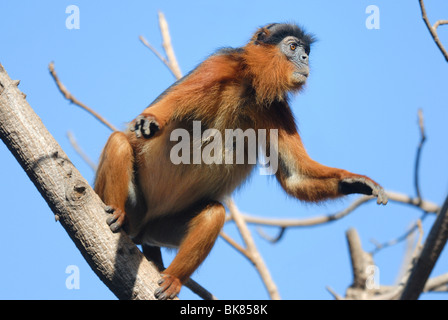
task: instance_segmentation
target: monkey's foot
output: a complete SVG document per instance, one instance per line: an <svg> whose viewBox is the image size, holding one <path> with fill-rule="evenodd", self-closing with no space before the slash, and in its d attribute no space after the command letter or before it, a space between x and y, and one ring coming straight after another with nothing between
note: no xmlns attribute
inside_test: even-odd
<svg viewBox="0 0 448 320"><path fill-rule="evenodd" d="M161 286L159 288L155 290L154 295L156 298L160 300L173 299L178 295L182 286L181 282L178 278L168 274L162 274L162 279L157 283Z"/></svg>
<svg viewBox="0 0 448 320"><path fill-rule="evenodd" d="M122 210L111 206L107 206L104 210L108 213L112 215L111 216L107 218L106 222L109 226L112 232L118 232L119 230L124 224L126 220L126 213Z"/></svg>
<svg viewBox="0 0 448 320"><path fill-rule="evenodd" d="M377 197L377 204L381 204L386 205L388 201L388 198L384 189L373 181L367 178L363 177L356 177L354 178L345 178L339 182L339 189L342 194L346 194L359 193L363 194L370 195Z"/></svg>
<svg viewBox="0 0 448 320"><path fill-rule="evenodd" d="M135 120L134 122L130 124L130 127L129 127L131 131L135 132L136 137L139 138L143 137L147 139L152 137L156 132L160 130L160 126L158 122L154 116L150 115L139 115Z"/></svg>

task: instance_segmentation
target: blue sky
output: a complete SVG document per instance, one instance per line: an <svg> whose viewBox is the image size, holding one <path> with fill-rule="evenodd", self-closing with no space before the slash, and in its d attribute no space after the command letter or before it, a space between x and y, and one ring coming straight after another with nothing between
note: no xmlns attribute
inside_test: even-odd
<svg viewBox="0 0 448 320"><path fill-rule="evenodd" d="M447 64L424 25L417 0L327 1L253 1L134 1L21 1L1 1L0 9L0 61L12 79L21 79L20 89L27 94L27 100L85 178L93 184L94 173L71 147L65 133L71 131L87 154L96 161L109 135L110 131L84 111L69 103L61 96L48 72L48 64L53 60L59 77L74 95L119 127L136 116L161 92L175 80L165 67L137 38L141 35L162 52L156 12L163 11L169 23L174 48L183 74L187 73L218 47L244 45L256 28L269 22L297 22L316 35L318 41L312 48L310 57L311 73L306 89L291 102L305 146L312 158L326 165L342 168L372 177L387 189L414 196L413 171L416 149L418 143L417 110L423 108L428 139L423 150L420 173L422 195L426 199L441 205L448 192L448 153L446 148L448 111ZM93 273L24 172L4 145L0 144L0 196L3 205L0 238L0 299L116 299ZM273 245L263 240L251 226L257 244L283 299L332 299L324 287L329 286L342 295L352 281L345 231L351 227L357 228L366 251L374 249L371 239L383 242L401 235L421 214L417 209L391 202L385 207L370 202L342 220L323 226L288 230L280 242ZM193 278L221 299L267 299L268 295L250 263L219 238L212 252ZM320 205L304 204L287 197L274 179L256 175L234 196L241 211L265 217L302 218L335 212L347 206L356 196ZM403 256L405 243L379 252L374 258L379 269L381 284L392 285L396 279ZM448 1L426 0L426 8L431 22L448 18ZM365 27L367 5L376 5L380 11L380 30L370 30ZM66 29L66 6L77 5L80 11L80 30ZM80 289L66 289L67 266L78 266ZM432 276L447 272L448 255L445 249ZM448 29L442 25L439 29L440 40L448 47ZM224 231L240 242L234 224L227 224ZM434 220L429 216L423 224L426 237ZM425 294L422 298L448 298L447 294ZM196 298L184 287L180 298ZM174 253L165 251L166 265ZM276 235L276 228L265 228L265 232Z"/></svg>

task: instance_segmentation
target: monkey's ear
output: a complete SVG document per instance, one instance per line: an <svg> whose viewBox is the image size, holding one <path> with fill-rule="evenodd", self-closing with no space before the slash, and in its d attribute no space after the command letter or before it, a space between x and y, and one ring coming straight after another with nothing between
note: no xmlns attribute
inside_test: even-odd
<svg viewBox="0 0 448 320"><path fill-rule="evenodd" d="M258 30L257 31L252 38L254 44L259 44L260 42L264 42L264 40L268 37L269 33L268 29L264 27L265 28L261 28Z"/></svg>

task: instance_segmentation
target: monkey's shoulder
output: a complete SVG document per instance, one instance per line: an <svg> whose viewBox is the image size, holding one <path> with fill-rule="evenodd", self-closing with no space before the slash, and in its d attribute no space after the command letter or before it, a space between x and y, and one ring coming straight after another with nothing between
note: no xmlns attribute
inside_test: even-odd
<svg viewBox="0 0 448 320"><path fill-rule="evenodd" d="M243 53L244 51L244 49L240 47L236 48L230 47L222 47L218 49L210 56L219 56L223 55L228 56L239 55Z"/></svg>

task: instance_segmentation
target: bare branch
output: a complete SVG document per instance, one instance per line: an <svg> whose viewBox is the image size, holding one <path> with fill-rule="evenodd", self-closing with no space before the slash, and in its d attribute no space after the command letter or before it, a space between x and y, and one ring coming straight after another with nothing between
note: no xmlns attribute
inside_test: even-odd
<svg viewBox="0 0 448 320"><path fill-rule="evenodd" d="M440 206L434 203L429 201L416 198L413 198L407 195L401 193L389 191L388 190L387 195L390 201L406 204L416 207L426 212L431 213L436 213L440 210Z"/></svg>
<svg viewBox="0 0 448 320"><path fill-rule="evenodd" d="M177 78L172 69L168 61L152 46L143 36L139 36L140 41L156 55L167 67L173 74L173 76L175 76Z"/></svg>
<svg viewBox="0 0 448 320"><path fill-rule="evenodd" d="M401 297L402 300L414 300L418 298L423 290L426 282L448 239L448 197L447 197L429 233L421 253L411 274Z"/></svg>
<svg viewBox="0 0 448 320"><path fill-rule="evenodd" d="M168 24L163 13L159 11L158 15L159 21L159 25L163 41L163 47L165 51L170 68L177 79L182 78L182 73L178 64L171 42L171 37L169 31Z"/></svg>
<svg viewBox="0 0 448 320"><path fill-rule="evenodd" d="M246 246L246 250L250 256L250 259L253 263L261 277L269 294L271 298L276 300L281 299L276 286L263 260L256 247L255 243L245 222L241 214L231 198L229 198L226 202L228 208L233 220L237 226L240 233Z"/></svg>
<svg viewBox="0 0 448 320"><path fill-rule="evenodd" d="M439 25L447 24L448 20L440 20L435 23L432 27L427 16L426 11L423 0L419 0L420 5L423 19L436 44L439 48L448 63L448 53L443 46L439 38L436 30Z"/></svg>
<svg viewBox="0 0 448 320"><path fill-rule="evenodd" d="M91 114L110 129L113 131L117 131L118 129L110 123L99 114L89 107L74 97L66 88L59 79L55 71L53 62L52 61L49 65L49 71L57 85L58 88L65 98L71 102L77 105Z"/></svg>
<svg viewBox="0 0 448 320"><path fill-rule="evenodd" d="M145 259L143 255L124 232L113 234L105 222L106 215L103 203L74 166L59 145L47 130L39 118L33 111L13 81L9 77L0 64L0 137L15 157L46 201L90 266L99 277L119 299L154 299L154 290L158 287L157 282L160 278L159 274L155 268Z"/></svg>
<svg viewBox="0 0 448 320"><path fill-rule="evenodd" d="M97 166L87 155L82 149L77 142L72 132L68 131L67 132L67 136L70 142L70 143L74 149L80 156L89 166L95 173L97 169Z"/></svg>
<svg viewBox="0 0 448 320"><path fill-rule="evenodd" d="M365 290L367 280L368 276L366 272L368 265L374 265L373 261L372 256L363 250L359 236L357 232L353 227L346 232L347 241L348 243L351 260L353 275L353 283L352 287L360 289Z"/></svg>
<svg viewBox="0 0 448 320"><path fill-rule="evenodd" d="M420 219L417 222L419 233L419 237L415 248L414 249L412 256L409 263L404 270L402 280L394 287L389 287L383 292L373 297L374 300L394 300L399 299L403 292L410 277L412 271L415 266L417 260L420 255L422 246L423 230Z"/></svg>
<svg viewBox="0 0 448 320"><path fill-rule="evenodd" d="M439 276L429 279L426 283L424 288L424 292L447 292L448 290L448 273L446 273Z"/></svg>
<svg viewBox="0 0 448 320"><path fill-rule="evenodd" d="M425 211L420 218L403 234L398 237L383 243L377 243L376 241L372 240L370 241L375 244L375 249L370 252L373 256L383 249L390 247L399 243L407 239L417 230L419 230L419 226L423 220L427 217L427 213Z"/></svg>
<svg viewBox="0 0 448 320"><path fill-rule="evenodd" d="M326 288L328 292L332 295L335 300L345 300L344 297L341 296L332 289L331 287L327 286Z"/></svg>
<svg viewBox="0 0 448 320"><path fill-rule="evenodd" d="M247 214L243 214L243 217L246 223L270 226L277 226L282 228L295 227L306 227L319 225L342 219L363 204L374 199L372 196L361 196L352 202L348 207L337 213L302 219L283 219L258 217ZM389 191L388 190L387 195L390 201L411 205L429 213L436 213L440 208L438 205L426 200L419 201L419 199L410 197L410 196L400 193ZM230 219L228 216L226 222Z"/></svg>
<svg viewBox="0 0 448 320"><path fill-rule="evenodd" d="M226 242L232 246L239 252L248 259L254 264L253 259L252 261L252 256L248 253L246 249L245 249L234 240L228 235L224 232L222 231L221 230L220 235Z"/></svg>
<svg viewBox="0 0 448 320"><path fill-rule="evenodd" d="M341 211L334 214L326 215L322 216L303 219L277 219L257 217L246 214L242 215L246 223L258 224L272 226L278 226L283 228L290 227L306 227L313 226L326 223L340 219L352 212L358 207L362 204L373 199L373 197L369 196L362 196L354 201L351 205L345 209Z"/></svg>
<svg viewBox="0 0 448 320"><path fill-rule="evenodd" d="M173 49L171 41L171 37L169 31L168 24L163 13L159 11L158 16L159 22L159 26L163 42L162 45L166 54L167 58L165 58L142 36L139 37L142 43L154 53L167 67L176 79L182 78L182 74Z"/></svg>
<svg viewBox="0 0 448 320"><path fill-rule="evenodd" d="M448 24L448 20L439 20L433 25L433 29L437 29L440 25L444 25Z"/></svg>
<svg viewBox="0 0 448 320"><path fill-rule="evenodd" d="M422 150L424 143L426 140L424 125L423 113L422 109L418 109L418 123L419 125L421 138L418 146L417 151L415 163L414 176L414 183L417 197L421 202L422 200L419 184L419 170L421 155Z"/></svg>
<svg viewBox="0 0 448 320"><path fill-rule="evenodd" d="M277 242L282 238L285 233L286 229L286 227L281 227L279 232L277 236L273 237L271 237L264 232L262 228L258 227L256 229L260 236L266 240L272 243L276 243Z"/></svg>

